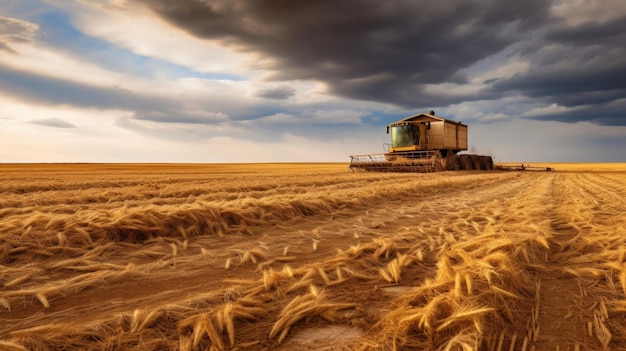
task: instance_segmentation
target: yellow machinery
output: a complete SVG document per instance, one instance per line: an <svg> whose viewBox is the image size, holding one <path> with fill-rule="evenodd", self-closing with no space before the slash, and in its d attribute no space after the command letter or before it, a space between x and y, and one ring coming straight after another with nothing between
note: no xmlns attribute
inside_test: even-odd
<svg viewBox="0 0 626 351"><path fill-rule="evenodd" d="M391 144L384 144L385 153L377 154L370 154L350 155L351 161L349 168L353 171L406 172L429 172L449 170L493 170L493 161L491 157L471 154L457 154L468 149L468 140L467 125L437 116L431 110L430 113L422 113L410 116L387 126L387 133L391 135Z"/></svg>

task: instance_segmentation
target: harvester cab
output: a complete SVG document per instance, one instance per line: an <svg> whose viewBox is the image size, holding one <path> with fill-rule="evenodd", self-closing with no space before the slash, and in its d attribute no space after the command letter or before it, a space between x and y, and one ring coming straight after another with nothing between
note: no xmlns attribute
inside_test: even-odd
<svg viewBox="0 0 626 351"><path fill-rule="evenodd" d="M424 142L426 140L422 140L422 135L425 135L424 131L425 127L423 124L416 124L409 122L402 123L404 124L389 126L387 128L387 134L391 134L391 144L387 151L392 152L420 150L425 147Z"/></svg>
<svg viewBox="0 0 626 351"><path fill-rule="evenodd" d="M387 132L391 137L391 143L384 144L385 154L371 154L351 155L350 171L408 172L429 172L449 170L468 170L472 169L493 170L493 162L490 156L471 155L467 154L457 155L457 153L468 149L468 141L467 126L459 122L454 121L435 115L434 111L413 115L387 125Z"/></svg>

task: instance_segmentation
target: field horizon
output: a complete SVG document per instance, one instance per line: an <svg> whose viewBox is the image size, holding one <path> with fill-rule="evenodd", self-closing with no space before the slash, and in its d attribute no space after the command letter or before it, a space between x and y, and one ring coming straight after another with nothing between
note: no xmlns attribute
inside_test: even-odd
<svg viewBox="0 0 626 351"><path fill-rule="evenodd" d="M303 162L233 162L229 163L219 162L26 162L22 163L10 162L0 163L0 167L5 166L39 166L48 165L52 166L73 165L79 166L83 165L92 166L115 165L126 166L211 166L258 165L264 165L268 166L275 165L345 165L346 167L351 163L348 161L317 161L315 162L309 161ZM494 165L513 166L522 165L528 165L540 167L560 166L564 170L592 170L594 166L604 170L608 169L617 170L626 170L626 162L576 162L556 161L552 162L548 161L494 161Z"/></svg>
<svg viewBox="0 0 626 351"><path fill-rule="evenodd" d="M556 171L461 171L417 174L395 173L350 173L347 162L311 162L303 163L108 163L0 164L0 347L12 350L355 350L421 349L426 350L608 350L626 347L626 171L626 163L565 163L523 162L538 167L553 167ZM518 165L522 162L502 162L506 165Z"/></svg>

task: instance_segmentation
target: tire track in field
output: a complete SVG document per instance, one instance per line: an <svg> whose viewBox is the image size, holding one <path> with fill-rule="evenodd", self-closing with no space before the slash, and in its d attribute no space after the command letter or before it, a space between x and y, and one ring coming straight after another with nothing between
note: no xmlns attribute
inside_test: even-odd
<svg viewBox="0 0 626 351"><path fill-rule="evenodd" d="M537 276L540 288L539 301L540 310L538 323L540 330L536 345L537 349L553 350L559 347L563 350L568 349L605 349L617 340L624 340L623 330L615 329L611 330L607 305L616 295L614 284L606 282L613 274L608 267L621 262L612 262L617 257L611 257L611 250L617 250L625 244L623 235L613 236L614 225L619 223L623 225L626 208L623 195L623 189L614 189L617 193L607 190L604 178L590 173L586 174L565 174L555 178L551 199L551 209L548 213L550 220L551 248L547 262L547 271Z"/></svg>
<svg viewBox="0 0 626 351"><path fill-rule="evenodd" d="M443 208L436 219L440 222L423 231L434 238L436 244L434 261L436 266L432 276L423 276L415 282L415 287L402 295L396 307L382 319L375 333L363 341L358 341L360 350L387 350L394 347L432 350L459 349L463 346L478 350L518 350L529 343L526 333L534 305L534 281L531 276L541 264L545 249L537 223L545 221L543 211L553 175L544 173L515 173L516 179L506 179L511 191L502 192L500 186L483 188L481 194L475 194L476 198L463 195L458 199L451 197L447 200L453 204ZM418 234L425 224L419 227L416 222L414 235L407 233L403 239L418 242L426 239Z"/></svg>
<svg viewBox="0 0 626 351"><path fill-rule="evenodd" d="M587 345L594 349L598 347L587 335L584 319L588 317L581 303L583 298L581 288L582 282L574 277L563 273L562 269L568 265L568 251L572 249L567 243L576 237L577 233L571 225L571 216L580 203L579 188L575 186L575 175L568 174L555 177L552 184L550 206L547 215L550 220L549 226L550 242L551 249L547 258L546 266L547 271L537 275L538 296L535 302L539 308L537 326L539 330L535 345L539 349L552 350L558 348L565 349L572 349Z"/></svg>
<svg viewBox="0 0 626 351"><path fill-rule="evenodd" d="M522 290L511 292L520 298L518 308L512 311L513 317L505 324L491 325L479 339L469 338L465 339L469 346L472 339L487 350L556 350L576 350L580 348L601 349L607 341L598 337L598 330L611 323L596 322L603 305L602 298L590 291L598 284L598 276L581 277L578 271L565 270L581 263L576 260L579 255L572 255L570 251L586 248L584 244L570 242L580 234L577 229L593 228L600 210L589 207L594 204L612 206L614 198L585 190L592 187L584 182L598 183L598 179L574 174L542 174L524 175L527 186L509 198L494 199L484 204L498 210L477 206L466 212L468 218L492 217L496 236L492 239L496 244L498 235L505 238L512 236L532 236L534 231L551 249L529 251L528 263L518 262L523 271L508 271L512 275L519 275L522 281L526 277L536 285L529 288L536 293L528 299L522 298L528 294ZM457 244L452 244L452 250L474 248L483 245L489 247L489 243L474 242L480 235L471 236L460 227L445 234L461 233ZM458 211L445 222L454 227L458 219ZM503 308L510 308L500 305L487 305L505 315ZM607 301L615 289L606 288L604 292ZM439 340L440 344L430 345L433 349L445 347L445 341ZM597 237L592 240L601 246L603 238ZM451 340L465 336L456 334ZM499 249L495 247L489 251L496 253ZM482 266L478 265L473 268L479 271ZM619 201L617 207L623 206L623 201ZM470 250L462 254L471 256ZM414 317L404 316L405 321ZM397 319L390 323L396 325ZM477 233L483 232L483 227Z"/></svg>

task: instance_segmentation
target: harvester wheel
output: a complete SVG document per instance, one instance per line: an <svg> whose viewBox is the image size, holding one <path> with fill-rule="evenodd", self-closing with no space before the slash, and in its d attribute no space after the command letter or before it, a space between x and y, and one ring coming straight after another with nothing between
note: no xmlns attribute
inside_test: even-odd
<svg viewBox="0 0 626 351"><path fill-rule="evenodd" d="M447 156L445 160L446 164L446 170L451 171L459 170L461 168L460 165L459 157L456 155L452 154L448 156Z"/></svg>
<svg viewBox="0 0 626 351"><path fill-rule="evenodd" d="M480 170L481 168L480 160L478 156L479 155L470 155L470 157L471 169L476 170Z"/></svg>
<svg viewBox="0 0 626 351"><path fill-rule="evenodd" d="M461 170L470 170L471 168L470 155L464 154L463 155L459 155L459 165Z"/></svg>
<svg viewBox="0 0 626 351"><path fill-rule="evenodd" d="M491 156L479 156L480 164L480 169L485 170L493 170L493 161Z"/></svg>
<svg viewBox="0 0 626 351"><path fill-rule="evenodd" d="M437 158L434 162L434 171L436 172L445 171L446 169L446 167L445 160L441 158Z"/></svg>

